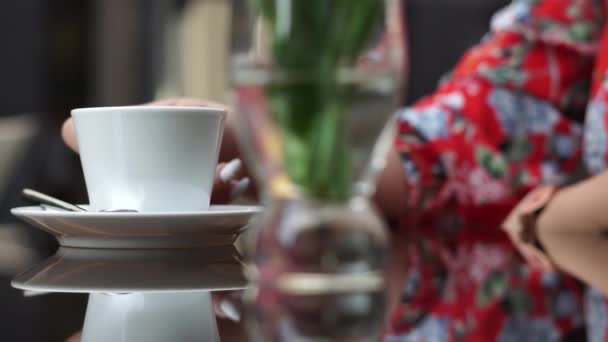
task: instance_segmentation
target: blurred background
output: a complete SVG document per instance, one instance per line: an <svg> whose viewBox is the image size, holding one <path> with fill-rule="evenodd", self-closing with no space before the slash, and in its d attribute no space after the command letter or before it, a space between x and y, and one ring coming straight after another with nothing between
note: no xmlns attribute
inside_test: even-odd
<svg viewBox="0 0 608 342"><path fill-rule="evenodd" d="M81 295L51 294L27 297L21 292L10 287L11 277L52 254L57 247L56 242L47 235L16 221L10 214L9 208L24 204L20 196L22 187L30 187L73 202L86 203L86 192L78 158L61 143L60 126L72 108L90 106L129 105L172 96L191 96L226 101L227 84L224 72L226 59L221 47L229 33L222 29L229 16L229 8L224 0L22 0L0 2L0 42L3 47L0 59L0 209L0 341L63 341L81 326L87 297ZM433 90L437 81L458 59L464 50L477 42L487 31L491 15L509 0L407 0L411 77L406 101L411 102Z"/></svg>

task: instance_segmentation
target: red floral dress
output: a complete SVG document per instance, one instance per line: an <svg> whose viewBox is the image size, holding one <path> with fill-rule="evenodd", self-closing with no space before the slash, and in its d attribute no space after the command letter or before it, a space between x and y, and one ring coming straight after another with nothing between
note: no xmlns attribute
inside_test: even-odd
<svg viewBox="0 0 608 342"><path fill-rule="evenodd" d="M477 46L467 52L455 69L441 84L437 92L398 112L398 136L395 143L408 176L411 212L404 217L403 228L410 237L410 269L399 308L393 315L393 324L385 341L437 342L452 341L558 341L576 329L586 326L589 342L607 341L608 306L601 295L566 276L541 272L526 265L501 230L500 223L527 191L541 183L564 184L604 170L608 159L608 29L604 28L608 5L599 0L515 0L493 18L491 33Z"/></svg>

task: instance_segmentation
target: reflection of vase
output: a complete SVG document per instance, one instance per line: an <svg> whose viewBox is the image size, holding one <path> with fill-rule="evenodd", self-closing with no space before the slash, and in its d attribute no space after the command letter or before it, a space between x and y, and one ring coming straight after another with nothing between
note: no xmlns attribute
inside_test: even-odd
<svg viewBox="0 0 608 342"><path fill-rule="evenodd" d="M402 66L403 38L398 22L400 1L386 0L388 16L382 21L383 2L379 0L340 1L320 0L301 0L281 1L262 0L253 2L259 6L247 17L242 6L234 6L236 20L233 24L232 78L240 129L241 145L260 185L268 208L260 222L254 255L255 267L248 271L253 287L248 295L254 326L250 331L259 333L260 340L290 341L299 338L324 338L332 340L375 340L382 326L385 296L382 273L387 254L387 242L384 226L368 199L374 192L375 175L383 168L393 132L390 116Z"/></svg>
<svg viewBox="0 0 608 342"><path fill-rule="evenodd" d="M256 243L255 262L256 268L248 274L253 283L248 299L250 306L250 331L259 334L258 340L292 341L307 338L328 338L347 341L362 341L373 340L379 333L386 305L382 272L385 264L387 242L382 223L366 200L356 199L346 203L332 204L298 198L292 199L275 200L263 219Z"/></svg>

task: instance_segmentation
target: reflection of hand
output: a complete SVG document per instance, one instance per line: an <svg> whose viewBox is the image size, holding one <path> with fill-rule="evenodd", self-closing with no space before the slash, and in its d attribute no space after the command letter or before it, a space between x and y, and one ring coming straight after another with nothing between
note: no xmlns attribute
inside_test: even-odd
<svg viewBox="0 0 608 342"><path fill-rule="evenodd" d="M555 270L555 266L546 253L545 253L534 243L539 241L536 232L525 232L524 221L524 216L532 214L542 209L551 198L555 192L555 188L548 186L542 186L531 191L511 212L503 224L503 229L509 236L514 245L529 264L542 270L548 272ZM526 239L532 241L525 241L525 235L532 235Z"/></svg>

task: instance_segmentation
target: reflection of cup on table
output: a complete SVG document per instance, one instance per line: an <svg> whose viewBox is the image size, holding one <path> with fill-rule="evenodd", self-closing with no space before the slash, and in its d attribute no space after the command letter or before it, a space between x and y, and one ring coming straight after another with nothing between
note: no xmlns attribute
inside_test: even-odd
<svg viewBox="0 0 608 342"><path fill-rule="evenodd" d="M129 107L107 107L76 109L72 112L90 203L92 210L115 209L133 209L143 212L168 212L207 211L209 203L226 115L225 109L189 107L133 106Z"/></svg>

